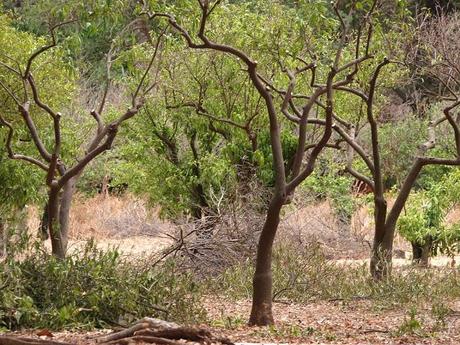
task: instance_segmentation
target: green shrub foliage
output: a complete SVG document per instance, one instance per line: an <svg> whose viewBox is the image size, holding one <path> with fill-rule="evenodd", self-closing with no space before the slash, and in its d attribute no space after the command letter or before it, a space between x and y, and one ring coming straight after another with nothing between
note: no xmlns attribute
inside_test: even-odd
<svg viewBox="0 0 460 345"><path fill-rule="evenodd" d="M20 260L11 258L0 264L0 327L11 329L34 327L45 327L53 329L72 328L90 328L118 324L128 324L142 317L148 316L174 320L185 323L202 321L205 314L199 303L202 291L189 274L182 273L171 260L151 268L146 262L132 262L122 257L117 250L100 251L93 242L89 242L85 248L70 255L64 261L54 258L37 246L28 249Z"/></svg>

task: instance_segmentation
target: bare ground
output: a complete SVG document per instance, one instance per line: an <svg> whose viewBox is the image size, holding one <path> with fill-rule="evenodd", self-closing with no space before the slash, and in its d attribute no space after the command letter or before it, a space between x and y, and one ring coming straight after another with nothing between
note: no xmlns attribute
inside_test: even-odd
<svg viewBox="0 0 460 345"><path fill-rule="evenodd" d="M249 343L266 344L270 343L277 344L285 343L294 344L340 344L347 345L370 344L430 344L449 345L460 344L460 312L447 317L445 325L438 325L430 315L429 310L419 310L417 316L422 327L411 332L401 335L401 329L408 319L407 310L374 310L371 304L367 301L355 301L351 303L345 303L341 301L329 302L320 302L304 305L280 303L274 303L274 311L277 321L276 326L270 327L247 327L245 323L250 310L250 301L226 302L225 299L208 297L205 304L211 319L211 333L225 336L237 344L245 344ZM54 333L54 339L79 344L95 344L95 337L110 331L101 330L96 332L83 333L79 332L60 332ZM460 310L460 300L451 304L451 309ZM36 336L37 331L15 333L21 335Z"/></svg>
<svg viewBox="0 0 460 345"><path fill-rule="evenodd" d="M399 331L408 317L406 310L390 310L383 311L373 310L372 305L367 301L354 301L350 303L336 302L318 302L306 305L274 303L274 314L277 320L277 325L273 328L252 328L242 325L236 325L234 329L225 331L226 335L236 342L273 342L313 344L321 343L330 344L460 344L460 313L447 318L445 326L440 327L430 316L429 310L420 310L417 316L422 326L411 335L399 335ZM207 304L209 313L214 319L227 319L227 324L232 320L246 320L250 310L250 301L242 301L235 303L229 303L222 299L213 299ZM455 310L460 310L460 300L450 306Z"/></svg>

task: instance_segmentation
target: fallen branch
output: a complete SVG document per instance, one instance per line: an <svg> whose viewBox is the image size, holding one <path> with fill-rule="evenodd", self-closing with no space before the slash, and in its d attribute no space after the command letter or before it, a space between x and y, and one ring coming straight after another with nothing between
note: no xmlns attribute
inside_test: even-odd
<svg viewBox="0 0 460 345"><path fill-rule="evenodd" d="M181 339L185 339L200 342L212 338L211 333L207 330L198 328L186 327L180 327L178 328L168 329L164 329L156 330L146 329L139 331L134 334L136 336L140 336L157 337L177 340Z"/></svg>
<svg viewBox="0 0 460 345"><path fill-rule="evenodd" d="M0 336L0 345L71 345L70 343L53 341L51 340L46 340L38 338L17 337L15 336Z"/></svg>
<svg viewBox="0 0 460 345"><path fill-rule="evenodd" d="M191 327L181 326L175 323L165 321L160 319L150 318L143 318L130 327L121 331L107 335L97 339L97 343L107 345L125 345L138 342L145 343L149 343L173 345L183 344L183 340L207 344L214 343L219 343L227 345L234 345L229 339L218 337L214 337L208 329L196 327Z"/></svg>
<svg viewBox="0 0 460 345"><path fill-rule="evenodd" d="M147 343L159 344L172 345L183 345L183 343L181 342L171 340L164 338L155 337L147 336L135 336L127 338L112 341L105 344L112 345L116 345L114 344L123 345L128 345L134 343L132 342Z"/></svg>

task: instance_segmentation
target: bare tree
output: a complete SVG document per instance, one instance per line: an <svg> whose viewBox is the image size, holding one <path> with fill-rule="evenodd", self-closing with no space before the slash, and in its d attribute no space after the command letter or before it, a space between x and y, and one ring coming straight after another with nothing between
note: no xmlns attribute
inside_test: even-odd
<svg viewBox="0 0 460 345"><path fill-rule="evenodd" d="M369 47L372 32L370 20L375 4L370 11L363 16L362 26L358 32L351 31L335 6L334 8L341 22L337 48L332 64L324 69L325 80L321 82L316 81L318 67L316 61L308 62L301 56L296 56L298 66L294 71L282 66L282 72L290 79L286 89L277 88L271 80L260 73L258 63L243 51L232 46L214 42L206 35L206 25L210 16L221 1L198 0L201 11L199 30L197 34L198 43L187 30L176 21L172 15L163 13L149 13L150 18L166 18L171 26L183 37L190 48L218 51L236 59L245 66L245 70L253 86L263 99L269 120L270 140L273 157L273 167L275 182L272 198L268 207L265 220L259 240L256 261L256 269L253 281L253 301L249 325L265 325L274 323L272 311L272 272L271 268L273 243L278 229L282 207L290 201L296 188L312 173L319 154L328 146L333 130L334 115L333 111L334 91L351 83L358 70L358 65L371 58ZM287 119L297 126L298 140L296 152L290 166L286 168L281 136L281 118ZM313 107L325 97L324 127L312 134L319 134L319 138L308 145L309 136L315 130L309 131L307 127L313 123L308 119L313 113ZM296 94L296 85L297 79L307 73L311 75L308 94ZM350 61L342 62L343 50L354 44L355 55ZM310 126L317 130L319 126ZM351 38L355 32L357 37ZM361 37L365 33L366 38Z"/></svg>
<svg viewBox="0 0 460 345"><path fill-rule="evenodd" d="M50 235L53 255L60 258L65 258L67 248L69 224L69 214L76 183L85 168L91 161L104 152L110 149L116 136L120 125L137 114L143 105L145 96L155 87L156 81L151 81L149 76L159 55L160 50L161 34L154 46L153 53L137 86L131 96L131 105L114 120L108 123L103 122L102 114L106 104L108 91L111 84L110 72L114 53L114 48L107 55L107 79L102 98L98 107L90 112L96 123L96 135L85 144L87 149L83 156L78 159L75 164L68 166L61 160L62 137L61 132L61 114L50 106L41 97L39 87L34 78L33 71L34 63L37 58L57 45L56 29L70 22L64 22L50 28L51 42L34 52L28 59L24 69L17 61L15 66L1 60L0 67L18 78L22 87L22 95L18 95L18 91L12 90L6 83L0 80L0 87L4 89L17 106L21 117L32 139L39 158L22 154L15 152L13 141L15 137L15 124L7 120L5 116L0 113L0 123L7 128L7 137L5 143L9 158L27 162L40 168L46 173L46 184L48 188L48 227ZM31 113L31 105L35 106L49 116L49 120L53 130L54 138L52 148L47 148L37 129L34 118Z"/></svg>

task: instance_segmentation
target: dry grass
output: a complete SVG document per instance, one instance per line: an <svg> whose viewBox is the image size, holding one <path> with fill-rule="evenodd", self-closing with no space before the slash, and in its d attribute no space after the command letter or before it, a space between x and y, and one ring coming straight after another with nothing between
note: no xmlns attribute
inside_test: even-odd
<svg viewBox="0 0 460 345"><path fill-rule="evenodd" d="M174 225L164 221L159 218L157 209L151 209L144 200L128 195L119 197L98 195L88 199L77 194L73 203L70 216L69 247L71 251L82 247L88 239L95 239L99 248L106 249L115 247L126 254L133 255L151 254L164 248L172 242L164 234L174 232ZM30 207L28 211L27 227L30 235L35 238L39 231L41 212L37 207ZM46 246L50 245L47 240Z"/></svg>
<svg viewBox="0 0 460 345"><path fill-rule="evenodd" d="M98 195L90 199L76 195L71 212L70 239L70 246L78 246L86 240L91 238L96 239L102 248L117 247L129 254L151 253L172 243L171 239L163 234L177 235L179 227L171 223L161 220L158 215L158 209L151 209L144 200L138 198L128 194L120 197ZM278 238L278 242L291 241L295 243L318 242L329 259L363 259L368 257L373 235L373 220L372 213L369 207L365 205L361 206L354 214L348 228L338 221L334 214L332 207L328 201L323 201L306 205L288 208L283 218ZM234 219L222 221L222 226L233 231L246 231L257 234L258 226L247 220L255 217L245 214L240 214ZM36 207L29 207L27 224L30 234L38 234L40 214ZM410 256L410 244L397 234L395 240L395 248L406 253L406 257ZM460 217L460 209L454 209L448 215L447 222L457 221ZM432 261L437 265L445 266L446 262L436 259ZM246 229L249 222L254 226L250 229ZM261 226L263 219L255 222Z"/></svg>
<svg viewBox="0 0 460 345"><path fill-rule="evenodd" d="M368 255L373 234L373 227L372 216L367 206L363 206L356 211L351 220L348 226L340 222L335 215L334 211L329 201L323 201L305 205L300 208L293 208L286 214L281 224L280 231L279 242L288 241L293 241L296 243L316 242L321 245L323 251L331 258L347 258L352 259L365 257ZM398 248L398 239L396 246Z"/></svg>
<svg viewBox="0 0 460 345"><path fill-rule="evenodd" d="M98 195L88 200L78 196L74 202L71 213L70 238L77 240L84 240L89 238L102 239L113 238L118 239L139 236L156 236L167 231L172 225L160 220L157 209L151 210L144 200L128 195L120 196L122 197Z"/></svg>

